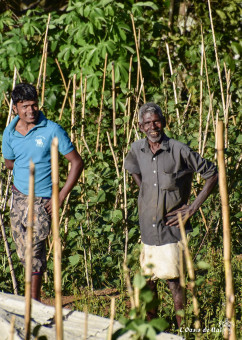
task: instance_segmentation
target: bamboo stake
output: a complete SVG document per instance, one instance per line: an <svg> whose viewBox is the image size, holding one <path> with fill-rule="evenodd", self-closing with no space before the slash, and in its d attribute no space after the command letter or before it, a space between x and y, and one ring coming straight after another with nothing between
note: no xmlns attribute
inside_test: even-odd
<svg viewBox="0 0 242 340"><path fill-rule="evenodd" d="M127 115L128 119L126 125L126 137L128 140L129 132L129 126L130 116L131 100L130 92L131 90L131 82L132 66L133 57L132 54L130 58L129 71L128 88L129 95L127 99L127 106L126 104L127 110ZM124 132L125 134L125 131Z"/></svg>
<svg viewBox="0 0 242 340"><path fill-rule="evenodd" d="M125 231L125 245L124 260L125 264L127 260L128 246L128 231L127 218L128 214L127 209L127 197L126 180L126 172L124 166L124 162L125 158L124 153L123 151L123 172L124 190L124 213Z"/></svg>
<svg viewBox="0 0 242 340"><path fill-rule="evenodd" d="M66 102L66 100L68 96L70 86L71 82L71 79L69 79L68 84L65 95L62 105L61 111L59 116L59 120L61 120L64 109Z"/></svg>
<svg viewBox="0 0 242 340"><path fill-rule="evenodd" d="M203 44L201 44L201 57L200 74L200 98L199 115L199 154L201 154L202 144L202 120L203 102L203 79L202 81L203 73L203 55L204 57L203 48ZM202 24L201 26L201 34L203 40L203 34ZM199 174L198 175L199 177Z"/></svg>
<svg viewBox="0 0 242 340"><path fill-rule="evenodd" d="M169 47L168 43L166 43L166 47L168 59L170 70L171 76L173 76L173 72L171 60L170 56ZM174 97L176 106L177 106L178 102L177 97L176 85L174 81L172 81L173 87ZM181 124L180 120L180 116L178 108L176 107L176 111L178 123L179 125Z"/></svg>
<svg viewBox="0 0 242 340"><path fill-rule="evenodd" d="M25 340L30 339L31 334L30 330L31 316L31 291L32 269L32 240L33 236L34 218L34 184L35 168L34 163L30 160L30 169L29 186L28 209L28 219L27 234L27 238L25 254L26 261L25 276Z"/></svg>
<svg viewBox="0 0 242 340"><path fill-rule="evenodd" d="M213 39L215 54L217 67L219 79L221 94L223 109L224 115L225 113L225 102L223 88L221 73L220 69L220 65L217 51L217 47L215 35L213 23L213 19L212 16L210 0L208 0L209 15L210 19L211 26Z"/></svg>
<svg viewBox="0 0 242 340"><path fill-rule="evenodd" d="M41 81L42 71L45 55L46 46L47 42L48 31L51 15L49 12L46 28L44 42L42 55L40 67L39 72L36 88L37 92L39 92L39 89Z"/></svg>
<svg viewBox="0 0 242 340"><path fill-rule="evenodd" d="M206 76L208 92L209 92L209 97L211 97L210 83L209 79L207 63L205 47L204 42L203 31L202 34L202 42L204 57L204 63ZM211 112L212 116L212 120L214 132L215 135L216 133L215 121L214 119L213 108Z"/></svg>
<svg viewBox="0 0 242 340"><path fill-rule="evenodd" d="M191 94L190 92L186 106L182 115L183 117L183 121L184 123L185 116L188 110L189 105L190 105L191 98Z"/></svg>
<svg viewBox="0 0 242 340"><path fill-rule="evenodd" d="M112 340L113 328L114 319L115 313L115 297L111 297L111 308L110 319L110 323L109 327L108 332L107 340Z"/></svg>
<svg viewBox="0 0 242 340"><path fill-rule="evenodd" d="M57 58L55 58L55 61L58 67L59 71L61 75L62 80L65 88L65 91L69 92L67 90L67 86L64 75L63 74L63 73ZM70 108L71 106L71 99L68 97Z"/></svg>
<svg viewBox="0 0 242 340"><path fill-rule="evenodd" d="M9 265L11 277L12 278L13 288L14 294L17 295L18 293L17 287L17 283L15 275L12 261L11 257L11 253L9 247L5 230L4 224L2 219L2 215L0 213L0 218L1 230L3 239L6 252Z"/></svg>
<svg viewBox="0 0 242 340"><path fill-rule="evenodd" d="M85 144L84 133L84 127L85 113L85 109L86 97L87 81L87 77L85 77L84 86L83 96L82 109L82 123L81 136Z"/></svg>
<svg viewBox="0 0 242 340"><path fill-rule="evenodd" d="M135 41L136 49L138 63L138 67L137 78L139 73L141 79L143 80L143 78L141 66L139 50L138 42L137 37L135 25L134 20L133 14L132 13L130 14L132 23L134 37ZM143 100L145 104L146 100L146 99L144 87L143 88ZM139 86L139 81L137 79L137 91Z"/></svg>
<svg viewBox="0 0 242 340"><path fill-rule="evenodd" d="M96 141L96 153L98 152L99 144L99 138L101 125L102 115L103 104L104 96L105 85L106 75L107 61L108 55L106 52L104 65L103 78L102 88L101 97L100 108L98 122L97 140Z"/></svg>
<svg viewBox="0 0 242 340"><path fill-rule="evenodd" d="M59 233L59 181L58 158L58 139L59 138L55 137L52 142L51 151L51 156L52 178L52 229L54 244L54 276L55 298L55 312L56 334L56 340L63 340L63 333L62 310L61 287L61 243Z"/></svg>
<svg viewBox="0 0 242 340"><path fill-rule="evenodd" d="M200 206L199 210L204 224L206 229L206 232L208 232L208 228L209 230L204 214L202 209ZM197 197L197 195L195 190L193 187L193 192L195 197Z"/></svg>
<svg viewBox="0 0 242 340"><path fill-rule="evenodd" d="M71 120L71 140L73 144L75 140L74 126L75 128L75 109L76 93L76 74L74 74L73 77L73 92L72 101Z"/></svg>
<svg viewBox="0 0 242 340"><path fill-rule="evenodd" d="M124 277L126 282L128 294L129 294L131 305L131 309L135 308L134 294L131 284L130 279L129 270L125 262L123 263Z"/></svg>
<svg viewBox="0 0 242 340"><path fill-rule="evenodd" d="M10 104L8 116L6 124L6 126L8 126L11 120L12 116L12 112L13 102L11 97L10 102ZM15 66L14 71L13 82L12 89L14 89L16 84L17 74L17 69Z"/></svg>
<svg viewBox="0 0 242 340"><path fill-rule="evenodd" d="M88 332L88 309L86 304L84 307L85 318L84 327L84 331L83 340L87 340Z"/></svg>
<svg viewBox="0 0 242 340"><path fill-rule="evenodd" d="M235 308L234 310L235 298L233 284L233 277L231 265L231 243L230 220L230 215L228 193L226 171L225 165L224 148L224 139L223 135L224 131L224 126L222 121L219 121L217 131L217 142L218 158L219 180L219 187L221 199L222 208L223 226L223 235L224 257L225 275L226 289L226 316L231 326L230 335L227 323L225 326L224 334L224 338L232 340L236 339L235 326Z"/></svg>
<svg viewBox="0 0 242 340"><path fill-rule="evenodd" d="M178 243L179 247L179 279L180 285L182 289L182 295L184 303L185 303L186 299L185 288L185 271L184 254L184 250L181 242ZM184 325L185 323L185 305L184 307Z"/></svg>
<svg viewBox="0 0 242 340"><path fill-rule="evenodd" d="M209 123L210 117L210 115L212 111L213 96L214 94L213 92L210 98L209 97L210 101L209 106L209 111L207 117L206 125L203 139L203 145L201 151L201 157L203 157L205 149L207 139Z"/></svg>
<svg viewBox="0 0 242 340"><path fill-rule="evenodd" d="M116 117L116 110L115 93L115 75L114 62L112 62L112 98L113 114L113 136L114 144L115 148L117 145L116 128L116 121L115 123Z"/></svg>
<svg viewBox="0 0 242 340"><path fill-rule="evenodd" d="M110 136L108 132L108 131L106 132L107 134L109 146L111 150L112 155L114 160L115 167L116 169L117 177L120 178L120 175L118 167L118 163L113 149ZM122 192L121 184L119 184L119 192L121 196Z"/></svg>
<svg viewBox="0 0 242 340"><path fill-rule="evenodd" d="M185 231L185 229L184 225L187 219L187 217L186 216L184 220L182 220L180 212L178 215L179 219L179 223L182 239L182 241L184 248L186 263L187 268L189 277L191 281L191 289L193 302L194 312L196 320L195 319L194 327L197 331L196 332L198 338L200 338L201 326L199 318L199 314L200 312L197 297L196 299L195 284L195 274L194 270L193 263L188 246L188 243Z"/></svg>
<svg viewBox="0 0 242 340"><path fill-rule="evenodd" d="M14 329L16 316L14 315L13 314L11 318L10 329L9 340L14 340L14 333L15 333Z"/></svg>
<svg viewBox="0 0 242 340"><path fill-rule="evenodd" d="M86 278L88 289L90 288L89 279L88 268L87 263L87 259L86 250L84 246L83 245L84 255L84 262L85 268ZM82 238L83 239L84 239L84 235L82 226L80 223L80 227Z"/></svg>
<svg viewBox="0 0 242 340"><path fill-rule="evenodd" d="M43 108L44 104L45 87L46 79L46 75L47 59L48 43L47 41L45 48L44 57L44 62L43 60L44 66L43 74L42 85L42 89L41 100L41 104L40 109Z"/></svg>

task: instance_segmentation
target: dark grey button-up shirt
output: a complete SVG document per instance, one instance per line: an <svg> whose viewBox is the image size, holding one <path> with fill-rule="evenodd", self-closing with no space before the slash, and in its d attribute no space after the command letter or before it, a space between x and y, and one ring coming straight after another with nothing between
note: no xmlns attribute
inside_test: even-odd
<svg viewBox="0 0 242 340"><path fill-rule="evenodd" d="M210 162L204 159L197 153L193 151L186 145L164 135L160 148L154 155L150 149L147 138L136 141L131 145L131 149L126 157L124 167L132 174L141 174L142 181L139 193L138 201L139 221L140 225L142 242L149 245L160 245L177 242L181 239L180 230L175 226L171 227L165 225L166 221L165 215L173 210L177 209L187 202L190 194L192 178L194 172L200 173L203 178L207 179L217 172L216 167ZM186 226L186 231L192 231L189 221Z"/></svg>

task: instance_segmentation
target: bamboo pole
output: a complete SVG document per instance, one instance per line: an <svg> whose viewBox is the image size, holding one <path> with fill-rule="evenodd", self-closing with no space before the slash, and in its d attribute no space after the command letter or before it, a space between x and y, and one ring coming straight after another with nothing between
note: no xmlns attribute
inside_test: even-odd
<svg viewBox="0 0 242 340"><path fill-rule="evenodd" d="M107 340L112 340L113 328L114 321L115 311L115 297L112 297L111 300L111 306L110 319L110 323L109 327L108 332Z"/></svg>
<svg viewBox="0 0 242 340"><path fill-rule="evenodd" d="M170 71L171 76L173 76L173 70L170 56L169 47L168 43L166 43L166 47L168 59ZM177 105L178 104L177 95L176 86L175 81L172 81L173 87L174 96L176 107ZM178 123L179 125L181 124L180 120L180 116L179 111L177 106L176 108L176 111Z"/></svg>
<svg viewBox="0 0 242 340"><path fill-rule="evenodd" d="M83 340L87 340L88 332L88 309L86 304L84 307L85 318L84 325L84 331Z"/></svg>
<svg viewBox="0 0 242 340"><path fill-rule="evenodd" d="M51 151L51 156L52 178L52 229L54 244L54 276L55 298L55 312L56 334L56 340L63 340L63 333L62 310L61 287L61 243L59 233L59 180L58 157L58 139L59 138L55 137L52 142Z"/></svg>
<svg viewBox="0 0 242 340"><path fill-rule="evenodd" d="M207 117L206 125L203 139L203 143L201 151L201 157L203 157L205 149L207 138L209 125L210 115L212 111L213 96L214 94L213 92L209 99L210 100L209 105L209 109Z"/></svg>
<svg viewBox="0 0 242 340"><path fill-rule="evenodd" d="M13 102L11 97L10 102L10 104L8 116L6 124L6 126L8 126L11 120L12 116L12 112ZM14 89L16 84L17 74L17 69L15 66L14 70L14 74L13 79L12 89Z"/></svg>
<svg viewBox="0 0 242 340"><path fill-rule="evenodd" d="M74 126L75 128L75 110L76 94L76 74L74 74L73 77L73 92L72 101L71 120L71 140L73 144L75 140Z"/></svg>
<svg viewBox="0 0 242 340"><path fill-rule="evenodd" d="M36 88L37 92L39 92L39 89L41 81L42 72L45 55L45 51L46 49L47 39L49 26L51 15L49 12L46 28L44 42L42 55L40 67L39 72Z"/></svg>
<svg viewBox="0 0 242 340"><path fill-rule="evenodd" d="M127 218L128 214L127 209L127 196L126 179L126 172L124 166L124 162L125 158L124 153L123 151L123 176L124 194L124 215L125 231L124 229L125 235L125 245L124 260L125 264L127 260L128 246L128 231Z"/></svg>
<svg viewBox="0 0 242 340"><path fill-rule="evenodd" d="M10 325L10 329L9 340L14 340L14 333L15 333L14 329L16 316L14 315L12 315Z"/></svg>
<svg viewBox="0 0 242 340"><path fill-rule="evenodd" d="M31 291L32 269L32 240L33 236L34 216L34 184L35 168L34 163L30 160L30 167L29 186L28 209L28 219L27 234L27 238L25 254L26 263L25 274L25 340L30 339L31 333L30 322L31 324Z"/></svg>
<svg viewBox="0 0 242 340"><path fill-rule="evenodd" d="M90 288L89 279L88 269L87 262L87 256L85 247L83 244L84 258L84 262L85 268L86 278L88 289ZM82 226L80 223L80 227L82 238L83 239L84 239L84 235Z"/></svg>
<svg viewBox="0 0 242 340"><path fill-rule="evenodd" d="M87 82L87 77L85 77L84 84L83 96L82 105L82 123L81 136L85 144L84 132L84 128L85 114L85 110L86 98Z"/></svg>
<svg viewBox="0 0 242 340"><path fill-rule="evenodd" d="M194 328L196 329L197 338L200 338L201 332L201 326L199 318L200 311L198 301L196 296L195 283L195 272L194 270L192 258L188 247L188 243L184 226L187 219L187 217L186 216L184 220L182 220L180 212L178 215L180 228L185 255L186 263L187 268L189 277L191 281L191 288L193 304L195 317L196 319L194 324Z"/></svg>
<svg viewBox="0 0 242 340"><path fill-rule="evenodd" d="M213 22L211 7L210 0L208 0L208 4L209 14L211 26L213 39L214 47L215 52L216 62L218 73L219 80L221 93L221 94L222 101L223 111L225 115L225 102L223 88L222 78L221 76L220 65L217 51L217 47Z"/></svg>
<svg viewBox="0 0 242 340"><path fill-rule="evenodd" d="M68 96L70 86L71 82L71 79L69 79L67 88L66 90L64 99L62 105L61 111L59 116L59 120L61 120L64 109L66 102L66 100Z"/></svg>
<svg viewBox="0 0 242 340"><path fill-rule="evenodd" d="M201 154L202 144L202 120L203 102L203 78L202 80L203 74L203 59L204 55L203 50L203 44L201 44L201 57L200 74L200 97L199 114L199 154ZM203 33L202 24L201 26L201 36L203 40ZM199 174L197 175L199 176ZM199 178L201 177L197 177Z"/></svg>
<svg viewBox="0 0 242 340"><path fill-rule="evenodd" d="M1 230L4 243L5 249L7 256L9 266L10 270L10 272L12 280L14 294L16 295L18 294L17 283L15 275L12 261L11 254L9 247L5 230L4 224L2 219L2 215L0 213L0 218Z"/></svg>
<svg viewBox="0 0 242 340"><path fill-rule="evenodd" d="M134 20L133 14L132 13L130 14L132 23L133 31L135 42L137 56L138 64L138 72L136 72L140 75L140 79L143 80L143 78L141 66L139 50L138 42L137 37L135 25ZM143 100L145 104L146 100L146 99L144 87L142 88L143 92ZM139 86L139 81L137 79L137 91ZM138 75L137 76L138 78Z"/></svg>
<svg viewBox="0 0 242 340"><path fill-rule="evenodd" d="M65 78L64 76L61 68L57 58L55 58L55 61L58 67L59 71L61 75L62 80L65 88L65 91L68 92L67 89L68 88L66 83ZM70 108L71 106L71 99L68 97Z"/></svg>
<svg viewBox="0 0 242 340"><path fill-rule="evenodd" d="M101 97L100 108L98 122L97 140L96 141L96 153L98 152L99 144L100 129L101 127L102 113L103 105L104 95L105 85L106 75L107 61L108 55L106 52L104 65L103 78L102 88Z"/></svg>
<svg viewBox="0 0 242 340"><path fill-rule="evenodd" d="M180 285L182 289L182 296L184 303L184 305L186 300L185 285L185 270L184 255L184 251L183 246L181 242L178 243L179 247L179 279ZM184 325L185 323L185 306L184 307Z"/></svg>
<svg viewBox="0 0 242 340"><path fill-rule="evenodd" d="M116 110L115 93L115 73L114 62L112 62L112 98L113 114L113 138L115 148L117 145L116 126L116 121L115 123L116 117Z"/></svg>
<svg viewBox="0 0 242 340"><path fill-rule="evenodd" d="M120 178L120 174L119 172L117 159L114 152L111 141L111 140L110 136L107 130L106 134L107 132L107 136L109 145L113 158L114 162L117 175L118 178ZM119 192L121 196L122 192L121 184L119 184Z"/></svg>
<svg viewBox="0 0 242 340"><path fill-rule="evenodd" d="M126 123L126 137L128 140L129 132L129 126L130 116L131 100L131 92L130 94L131 88L131 82L132 68L132 64L133 58L132 54L130 58L129 71L128 88L128 96L126 104L127 115L128 119ZM125 134L125 131L124 132Z"/></svg>
<svg viewBox="0 0 242 340"><path fill-rule="evenodd" d="M128 294L129 294L131 306L131 309L135 308L134 294L131 284L130 279L129 270L125 262L123 263L124 277L126 282Z"/></svg>
<svg viewBox="0 0 242 340"><path fill-rule="evenodd" d="M43 60L44 66L43 74L42 85L41 102L40 110L42 107L43 109L44 103L45 87L46 80L46 76L47 60L47 56L48 46L48 42L47 42L45 47L44 58L44 62Z"/></svg>
<svg viewBox="0 0 242 340"><path fill-rule="evenodd" d="M225 326L224 335L224 339L228 339L232 340L236 339L235 324L235 310L234 306L235 302L235 298L233 284L233 277L231 263L231 243L230 220L230 215L228 193L227 181L226 172L224 152L224 126L222 121L219 121L217 126L217 142L218 158L219 180L219 187L221 199L222 208L223 226L223 236L224 256L225 276L226 288L225 286L226 296L226 316L231 326L230 335L227 323Z"/></svg>

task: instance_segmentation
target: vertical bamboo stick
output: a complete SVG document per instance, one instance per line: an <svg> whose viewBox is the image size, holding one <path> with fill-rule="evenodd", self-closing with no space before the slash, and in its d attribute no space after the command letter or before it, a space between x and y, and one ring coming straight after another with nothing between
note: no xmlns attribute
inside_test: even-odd
<svg viewBox="0 0 242 340"><path fill-rule="evenodd" d="M127 218L128 214L127 209L127 197L126 180L126 172L124 166L124 162L125 158L124 153L123 151L123 171L124 195L124 213L125 231L125 247L124 258L124 262L125 264L127 260L128 246L128 231Z"/></svg>
<svg viewBox="0 0 242 340"><path fill-rule="evenodd" d="M224 334L224 338L232 340L236 339L235 328L235 311L234 307L235 299L233 284L233 277L231 263L231 243L230 220L229 201L228 196L228 192L226 172L224 153L224 139L223 135L224 131L224 126L222 121L219 121L217 126L217 142L218 158L219 180L219 187L221 199L222 206L223 228L223 235L224 257L225 274L226 290L226 316L231 326L230 333L229 332L228 326L226 323Z"/></svg>
<svg viewBox="0 0 242 340"><path fill-rule="evenodd" d="M39 72L36 88L37 92L39 92L39 89L41 81L42 72L45 55L45 51L46 49L47 39L49 26L51 15L49 12L46 28L44 42L42 55L40 67Z"/></svg>
<svg viewBox="0 0 242 340"><path fill-rule="evenodd" d="M46 76L47 60L48 43L47 41L45 48L44 55L44 62L43 60L44 66L43 74L42 85L42 89L41 100L41 104L40 108L42 108L44 105L44 100L45 90Z"/></svg>
<svg viewBox="0 0 242 340"><path fill-rule="evenodd" d="M131 18L133 30L134 37L135 41L136 49L138 64L138 72L137 72L140 76L141 81L143 78L141 66L139 50L138 42L137 37L135 25L134 20L133 14L131 12ZM144 87L143 88L143 100L145 104L146 100L146 99ZM137 79L137 90L138 92L139 83ZM137 76L138 78L138 75Z"/></svg>
<svg viewBox="0 0 242 340"><path fill-rule="evenodd" d="M184 255L184 251L183 246L181 242L179 242L179 279L180 285L182 289L182 294L184 305L185 303L186 298L185 287L185 270ZM184 307L184 322L185 320L185 305ZM184 323L185 325L185 322Z"/></svg>
<svg viewBox="0 0 242 340"><path fill-rule="evenodd" d="M85 246L83 246L84 254L84 263L85 267L86 279L88 288L90 288L89 279L88 269L87 262L87 258ZM80 227L82 238L83 239L84 239L84 235L82 226L80 223Z"/></svg>
<svg viewBox="0 0 242 340"><path fill-rule="evenodd" d="M130 298L131 308L131 309L135 308L134 294L131 284L130 279L129 270L125 262L123 264L124 276L125 282L126 280L127 290Z"/></svg>
<svg viewBox="0 0 242 340"><path fill-rule="evenodd" d="M115 148L117 145L116 128L116 121L115 123L116 117L116 109L115 92L115 73L114 62L112 62L112 97L113 113L113 136L114 144Z"/></svg>
<svg viewBox="0 0 242 340"><path fill-rule="evenodd" d="M203 157L205 149L207 138L209 125L210 115L212 111L213 96L214 94L213 92L209 99L210 100L209 105L209 111L207 117L206 125L203 139L203 144L201 152L201 156Z"/></svg>
<svg viewBox="0 0 242 340"><path fill-rule="evenodd" d="M6 126L8 126L11 120L12 112L12 108L13 104L12 97L10 100L10 104L8 116L6 124ZM17 74L17 69L15 66L14 71L13 82L12 89L14 89L16 84Z"/></svg>
<svg viewBox="0 0 242 340"><path fill-rule="evenodd" d="M173 75L173 70L170 56L169 47L168 43L166 43L167 54L169 63L170 71L172 77ZM177 98L177 94L175 81L172 81L173 87L174 97L176 106L177 106L178 102ZM176 111L178 123L180 125L181 121L180 123L180 116L178 108L176 107Z"/></svg>
<svg viewBox="0 0 242 340"><path fill-rule="evenodd" d="M16 316L14 315L13 314L11 318L10 329L9 340L14 340L14 333L15 333L14 329Z"/></svg>
<svg viewBox="0 0 242 340"><path fill-rule="evenodd" d="M179 223L182 239L182 241L184 248L186 263L189 277L191 281L191 286L192 296L193 302L194 312L196 319L194 324L194 328L197 330L196 333L198 338L200 338L200 333L201 327L199 317L199 313L200 313L198 301L196 297L195 286L195 273L192 260L188 246L188 242L187 239L184 225L187 219L185 216L185 220L182 220L180 212L179 214Z"/></svg>
<svg viewBox="0 0 242 340"><path fill-rule="evenodd" d="M216 41L214 28L213 24L213 20L212 16L210 0L208 0L208 4L209 14L211 26L213 39L215 54L217 67L219 80L221 93L222 103L224 115L225 113L225 102L223 89L222 78L221 76L220 65L217 50L217 46Z"/></svg>
<svg viewBox="0 0 242 340"><path fill-rule="evenodd" d="M114 319L115 313L115 297L112 297L111 300L111 305L110 320L110 327L109 325L107 340L112 340L113 328Z"/></svg>
<svg viewBox="0 0 242 340"><path fill-rule="evenodd" d="M34 211L34 182L35 168L34 163L30 160L30 171L29 182L28 215L27 238L25 256L26 261L25 276L25 340L30 339L31 333L30 334L31 311L31 290L32 268L32 241L33 233Z"/></svg>
<svg viewBox="0 0 242 340"><path fill-rule="evenodd" d="M203 50L203 44L201 44L201 57L200 74L200 98L199 115L199 154L201 153L202 145L202 120L203 102L203 78L202 80L203 74L203 59L204 55ZM201 36L203 40L203 34L202 24L201 26Z"/></svg>
<svg viewBox="0 0 242 340"><path fill-rule="evenodd" d="M1 214L0 213L0 218L1 230L4 243L5 249L6 252L9 265L11 277L12 278L13 288L14 294L17 295L18 293L17 287L17 283L15 275L12 261L11 256L11 255L8 243L6 234L4 225Z"/></svg>
<svg viewBox="0 0 242 340"><path fill-rule="evenodd" d="M98 152L99 144L99 138L101 125L102 115L103 104L104 96L105 85L106 75L107 61L108 55L106 52L104 65L103 78L102 88L101 97L100 108L98 122L97 140L96 141L96 152Z"/></svg>
<svg viewBox="0 0 242 340"><path fill-rule="evenodd" d="M83 340L87 340L88 332L88 309L86 304L84 307L85 318L84 327L84 331Z"/></svg>
<svg viewBox="0 0 242 340"><path fill-rule="evenodd" d="M55 298L55 311L56 333L56 340L63 340L63 333L62 310L61 287L61 243L59 233L59 180L58 157L58 138L56 137L52 140L51 153L52 180L52 229L54 244L54 276Z"/></svg>
<svg viewBox="0 0 242 340"><path fill-rule="evenodd" d="M86 98L87 82L87 77L85 77L84 84L83 96L82 107L82 123L81 136L83 140L84 138L84 128L85 114L85 110Z"/></svg>
<svg viewBox="0 0 242 340"><path fill-rule="evenodd" d="M71 119L71 140L73 144L75 140L75 134L74 130L75 124L75 110L76 94L76 74L74 74L73 77L73 91L72 102Z"/></svg>
<svg viewBox="0 0 242 340"><path fill-rule="evenodd" d="M127 103L126 108L127 106L126 112L127 110L127 115L128 119L126 123L126 139L128 139L129 133L130 114L131 102L131 92L130 94L131 88L131 81L132 69L132 65L133 57L132 54L130 58L129 71L128 88L128 94Z"/></svg>

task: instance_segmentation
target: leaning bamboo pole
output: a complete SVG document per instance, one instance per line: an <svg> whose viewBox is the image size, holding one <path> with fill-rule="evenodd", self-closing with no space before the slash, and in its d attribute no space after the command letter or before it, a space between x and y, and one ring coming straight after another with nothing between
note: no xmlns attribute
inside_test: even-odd
<svg viewBox="0 0 242 340"><path fill-rule="evenodd" d="M125 132L125 126L126 128L126 139L128 139L129 133L129 125L130 117L131 99L131 84L132 66L133 56L131 55L130 59L129 70L128 87L128 97L126 103L126 108L125 112L127 112L127 119L126 126L124 123L124 134Z"/></svg>
<svg viewBox="0 0 242 340"><path fill-rule="evenodd" d="M199 150L199 154L201 154L202 144L202 126L203 120L202 122L203 104L203 69L204 57L203 48L203 44L201 44L201 56L200 73L200 97L199 114ZM203 33L202 24L201 26L201 36L203 40Z"/></svg>
<svg viewBox="0 0 242 340"><path fill-rule="evenodd" d="M134 20L133 14L130 14L132 23L133 31L135 42L137 56L138 64L138 69L137 73L138 73L142 82L143 78L142 72L140 59L139 48L137 37L135 25ZM146 100L146 99L144 87L142 87L143 95L143 100L145 104ZM137 79L137 92L139 87L139 82ZM138 75L137 76L138 78Z"/></svg>
<svg viewBox="0 0 242 340"><path fill-rule="evenodd" d="M195 273L192 258L189 250L188 243L184 226L187 219L187 217L186 216L184 220L182 220L181 215L179 212L178 216L179 220L179 224L181 233L185 256L187 269L188 270L188 274L191 281L191 290L193 303L194 313L196 319L194 325L195 330L196 328L196 332L197 338L200 338L201 328L199 317L200 312L199 307L198 301L196 296L196 292L195 287L196 289L195 278Z"/></svg>
<svg viewBox="0 0 242 340"><path fill-rule="evenodd" d="M27 234L27 238L25 256L26 261L25 276L25 340L30 339L31 333L30 322L31 324L31 291L32 269L32 241L33 235L34 213L34 184L35 168L34 163L30 160L30 166L29 187L28 210L28 219Z"/></svg>
<svg viewBox="0 0 242 340"><path fill-rule="evenodd" d="M128 228L127 219L128 215L127 206L127 193L126 176L126 172L124 166L124 162L125 158L124 153L123 151L123 179L124 203L124 222L125 226L124 230L125 236L125 245L124 258L124 262L125 264L127 260L128 248Z"/></svg>
<svg viewBox="0 0 242 340"><path fill-rule="evenodd" d="M224 339L228 339L232 340L236 339L235 324L235 298L233 284L233 277L231 263L231 248L230 215L228 193L227 181L226 172L224 152L224 126L222 121L219 121L217 126L217 142L218 158L219 180L219 187L221 199L222 208L223 226L223 235L224 257L225 275L226 289L226 316L231 326L229 334L228 324L226 322L224 333Z"/></svg>
<svg viewBox="0 0 242 340"><path fill-rule="evenodd" d="M40 84L41 82L42 72L44 61L46 48L48 33L49 26L50 22L51 15L49 12L46 28L44 42L42 55L40 67L39 72L36 88L37 92L39 92Z"/></svg>
<svg viewBox="0 0 242 340"><path fill-rule="evenodd" d="M52 142L51 151L51 156L52 178L52 229L54 244L54 276L55 298L55 311L56 333L56 340L63 340L63 333L62 310L61 287L61 243L59 233L59 180L58 157L58 139L59 138L55 137Z"/></svg>
<svg viewBox="0 0 242 340"><path fill-rule="evenodd" d="M8 116L6 124L6 126L8 126L11 120L12 114L12 110L13 104L12 97L10 100L10 104ZM14 74L13 79L12 89L14 89L16 84L17 76L17 69L15 66L14 70Z"/></svg>
<svg viewBox="0 0 242 340"><path fill-rule="evenodd" d="M212 32L214 47L215 55L216 59L216 63L217 67L219 80L221 93L222 103L223 109L224 115L225 113L225 103L223 87L222 79L221 75L220 66L217 49L217 46L216 41L214 28L212 14L210 0L208 0L208 5L210 21Z"/></svg>
<svg viewBox="0 0 242 340"><path fill-rule="evenodd" d="M65 108L66 100L68 96L70 86L71 82L71 79L69 79L68 84L65 95L62 105L61 112L60 110L59 120L61 120L64 109Z"/></svg>
<svg viewBox="0 0 242 340"><path fill-rule="evenodd" d="M61 75L62 80L65 88L65 91L68 92L67 89L68 88L66 82L66 81L61 68L57 58L55 58L55 61L58 67L59 71ZM71 106L71 99L68 97L70 108Z"/></svg>
<svg viewBox="0 0 242 340"><path fill-rule="evenodd" d="M170 56L169 47L168 43L166 43L166 47L168 59L170 71L171 76L173 76L173 70ZM177 98L177 94L175 81L172 81L173 86L174 98L176 106L177 106L178 102ZM180 116L178 107L176 107L176 110L177 118L179 126L180 126L181 122L180 121Z"/></svg>
<svg viewBox="0 0 242 340"><path fill-rule="evenodd" d="M106 77L107 61L108 55L106 52L104 65L103 78L102 88L101 97L100 108L99 112L98 125L97 137L96 144L96 152L98 152L99 144L99 140L101 124L102 116L103 103L104 97L105 83Z"/></svg>
<svg viewBox="0 0 242 340"><path fill-rule="evenodd" d="M47 62L47 55L48 47L48 43L47 41L45 48L44 55L44 59L43 63L44 65L42 84L41 102L40 110L44 105L45 93L46 76Z"/></svg>

